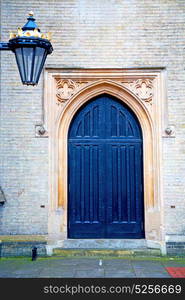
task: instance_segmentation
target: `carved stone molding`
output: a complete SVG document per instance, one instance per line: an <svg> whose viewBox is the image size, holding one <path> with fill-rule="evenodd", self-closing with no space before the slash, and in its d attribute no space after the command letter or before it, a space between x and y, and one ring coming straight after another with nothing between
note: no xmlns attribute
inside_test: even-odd
<svg viewBox="0 0 185 300"><path fill-rule="evenodd" d="M56 94L57 102L62 103L63 103L69 100L78 92L85 86L92 82L93 81L82 81L74 79L69 79L65 78L63 79L59 78L55 78L56 82ZM139 79L129 82L119 82L128 88L133 93L139 98L147 104L152 104L153 96L153 80L149 79Z"/></svg>
<svg viewBox="0 0 185 300"><path fill-rule="evenodd" d="M80 81L76 81L69 79L64 79L56 78L56 96L58 101L62 103L67 101L78 91L83 87L88 84L88 82Z"/></svg>
<svg viewBox="0 0 185 300"><path fill-rule="evenodd" d="M56 79L56 87L57 91L56 96L58 101L60 102L64 102L68 100L74 93L74 91L76 87L74 81L73 81L69 79Z"/></svg>
<svg viewBox="0 0 185 300"><path fill-rule="evenodd" d="M143 101L147 103L152 104L153 92L153 80L147 79L140 79L136 80L127 84L127 88L128 88L138 97Z"/></svg>

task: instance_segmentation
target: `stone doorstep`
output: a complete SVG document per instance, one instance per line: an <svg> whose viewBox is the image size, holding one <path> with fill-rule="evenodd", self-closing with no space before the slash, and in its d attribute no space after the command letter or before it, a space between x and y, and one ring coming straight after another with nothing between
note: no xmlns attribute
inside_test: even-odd
<svg viewBox="0 0 185 300"><path fill-rule="evenodd" d="M47 247L51 246L52 250L49 255L58 256L62 256L66 257L75 256L79 257L83 256L88 257L105 256L110 257L114 257L137 256L135 255L144 256L161 256L161 249L150 249L147 247L147 243L145 239L68 239L64 240L60 240L56 241L57 242Z"/></svg>
<svg viewBox="0 0 185 300"><path fill-rule="evenodd" d="M53 256L62 257L111 257L125 257L144 256L161 256L161 251L158 249L126 249L123 250L119 249L72 249L57 248L53 249Z"/></svg>
<svg viewBox="0 0 185 300"><path fill-rule="evenodd" d="M85 249L124 249L143 249L143 248L147 249L147 243L145 239L67 239L63 240L57 240L55 248L68 248L66 249L72 248L76 249L80 248Z"/></svg>

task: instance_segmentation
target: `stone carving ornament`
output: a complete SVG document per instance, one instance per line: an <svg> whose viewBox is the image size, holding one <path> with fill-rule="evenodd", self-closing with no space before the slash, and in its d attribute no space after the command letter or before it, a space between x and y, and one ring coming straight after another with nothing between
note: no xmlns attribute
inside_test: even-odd
<svg viewBox="0 0 185 300"><path fill-rule="evenodd" d="M85 82L76 81L69 79L56 79L56 87L57 91L56 96L58 101L63 103L70 99L73 95L85 85L89 83L85 81Z"/></svg>
<svg viewBox="0 0 185 300"><path fill-rule="evenodd" d="M74 93L76 87L74 82L70 79L58 79L56 85L57 83L57 93L56 95L59 102L64 102L68 100Z"/></svg>
<svg viewBox="0 0 185 300"><path fill-rule="evenodd" d="M64 103L68 100L83 87L89 83L88 81L77 81L70 79L66 79L56 78L56 95L57 99L60 103ZM152 104L153 92L153 81L149 79L138 79L134 81L127 84L127 87L138 97L143 101L147 103ZM121 83L125 84L124 82Z"/></svg>
<svg viewBox="0 0 185 300"><path fill-rule="evenodd" d="M129 87L132 92L142 100L145 102L152 104L153 90L153 81L149 79L138 79L138 80L131 82L128 87Z"/></svg>

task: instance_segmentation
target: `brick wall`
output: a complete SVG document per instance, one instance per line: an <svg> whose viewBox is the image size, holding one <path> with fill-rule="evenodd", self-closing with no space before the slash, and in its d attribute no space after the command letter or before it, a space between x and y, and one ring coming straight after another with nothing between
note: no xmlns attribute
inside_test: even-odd
<svg viewBox="0 0 185 300"><path fill-rule="evenodd" d="M185 134L185 51L184 47L185 37L185 0L77 0L29 1L29 5L25 5L25 1L21 0L12 1L4 0L1 4L1 40L7 41L9 32L14 29L25 24L25 20L28 10L33 10L38 24L43 32L53 31L53 41L54 53L47 58L47 64L55 67L108 68L167 67L167 81L169 124L175 125L176 137L163 139L163 169L165 221L167 234L176 235L185 233L185 220L184 216L185 206L185 142L184 138ZM37 87L23 87L20 81L15 61L14 55L4 51L1 55L1 156L1 184L7 200L4 206L0 207L0 234L47 234L48 180L48 138L35 138L34 127L42 118L43 77ZM46 208L40 208L43 204Z"/></svg>

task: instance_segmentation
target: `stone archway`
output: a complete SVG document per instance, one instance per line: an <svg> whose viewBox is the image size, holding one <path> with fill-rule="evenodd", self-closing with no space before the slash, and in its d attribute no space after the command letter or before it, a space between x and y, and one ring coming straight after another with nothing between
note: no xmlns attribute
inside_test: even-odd
<svg viewBox="0 0 185 300"><path fill-rule="evenodd" d="M135 73L125 72L126 76L123 77L124 70L116 70L114 73L109 70L101 70L101 75L99 70L76 70L56 72L52 70L48 70L45 75L45 80L47 81L45 102L46 112L46 125L49 133L50 157L50 195L49 234L59 240L63 240L67 239L67 192L68 188L67 179L68 175L67 158L67 146L68 130L72 119L78 109L92 98L101 94L106 93L115 97L122 101L131 108L136 115L140 123L143 134L143 151L144 189L145 227L146 239L150 245L162 248L164 244L163 235L163 219L161 179L161 155L162 117L164 106L161 102L162 88L162 77L163 73L161 71L144 73L138 72Z"/></svg>

